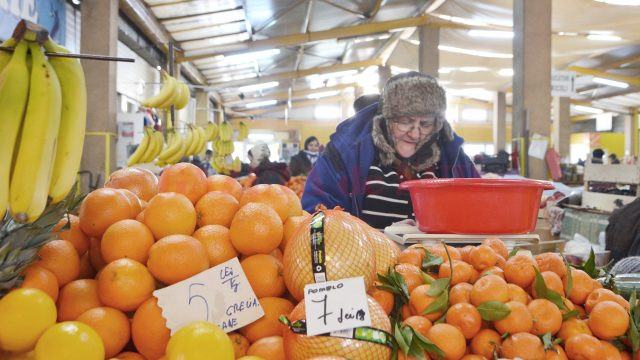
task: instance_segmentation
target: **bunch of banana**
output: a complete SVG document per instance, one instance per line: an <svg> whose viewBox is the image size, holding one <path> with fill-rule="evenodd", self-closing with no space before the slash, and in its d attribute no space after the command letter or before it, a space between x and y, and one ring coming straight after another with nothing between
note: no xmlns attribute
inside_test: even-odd
<svg viewBox="0 0 640 360"><path fill-rule="evenodd" d="M156 165L160 166L171 165L176 163L180 161L184 156L186 152L187 146L183 137L177 132L173 129L169 129L167 132L167 143L162 151L158 156L156 160Z"/></svg>
<svg viewBox="0 0 640 360"><path fill-rule="evenodd" d="M163 85L161 88L159 93L149 98L142 100L140 105L151 108L168 109L173 105L177 109L182 109L188 104L190 97L190 89L186 84L169 75L166 71L162 71L163 81Z"/></svg>
<svg viewBox="0 0 640 360"><path fill-rule="evenodd" d="M239 123L238 130L237 141L242 141L248 138L249 130L249 129L245 123L241 121Z"/></svg>
<svg viewBox="0 0 640 360"><path fill-rule="evenodd" d="M207 142L210 141L214 141L218 135L218 125L213 122L209 122L206 129L207 137Z"/></svg>
<svg viewBox="0 0 640 360"><path fill-rule="evenodd" d="M234 150L234 146L233 141L229 141L219 140L214 143L215 148L214 149L217 156L221 156L224 157L232 154Z"/></svg>
<svg viewBox="0 0 640 360"><path fill-rule="evenodd" d="M226 121L223 121L221 125L220 123L218 134L219 139L224 141L228 141L232 140L233 130L233 129L230 123Z"/></svg>
<svg viewBox="0 0 640 360"><path fill-rule="evenodd" d="M128 158L127 166L132 166L136 164L151 162L162 153L164 144L164 138L161 131L154 130L150 127L144 127L144 135L141 143L133 154Z"/></svg>
<svg viewBox="0 0 640 360"><path fill-rule="evenodd" d="M31 223L38 219L48 203L57 203L64 199L73 187L80 162L84 140L86 119L86 89L84 75L80 62L76 59L56 57L47 58L41 45L51 52L69 52L49 39L47 33L37 25L23 21L18 24L13 37L2 44L15 48L12 53L0 51L0 219L5 213L8 206L14 219L21 223Z"/></svg>

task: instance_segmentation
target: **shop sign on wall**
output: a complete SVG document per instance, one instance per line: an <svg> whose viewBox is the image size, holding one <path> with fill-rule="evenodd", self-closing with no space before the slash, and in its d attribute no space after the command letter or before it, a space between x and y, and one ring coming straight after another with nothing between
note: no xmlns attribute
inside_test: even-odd
<svg viewBox="0 0 640 360"><path fill-rule="evenodd" d="M576 94L575 87L575 73L571 71L552 71L551 80L551 95L559 97L571 97Z"/></svg>
<svg viewBox="0 0 640 360"><path fill-rule="evenodd" d="M0 0L0 39L6 39L11 36L16 25L20 19L26 19L37 23L46 28L49 32L51 37L59 44L65 44L66 10L64 0Z"/></svg>

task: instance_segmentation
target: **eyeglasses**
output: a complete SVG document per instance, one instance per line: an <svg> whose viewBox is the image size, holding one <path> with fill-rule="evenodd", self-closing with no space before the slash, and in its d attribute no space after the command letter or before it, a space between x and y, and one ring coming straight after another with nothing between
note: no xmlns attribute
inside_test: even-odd
<svg viewBox="0 0 640 360"><path fill-rule="evenodd" d="M398 130L402 132L407 132L411 131L415 127L417 127L420 133L423 135L429 134L433 129L435 125L435 119L423 118L417 117L415 118L400 118L392 121L396 124Z"/></svg>

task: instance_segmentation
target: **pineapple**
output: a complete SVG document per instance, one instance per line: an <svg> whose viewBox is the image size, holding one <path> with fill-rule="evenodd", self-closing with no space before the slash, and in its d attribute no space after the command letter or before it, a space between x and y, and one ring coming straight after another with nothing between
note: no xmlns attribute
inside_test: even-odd
<svg viewBox="0 0 640 360"><path fill-rule="evenodd" d="M83 197L77 196L72 192L65 200L53 205L49 205L38 219L30 224L21 224L14 221L8 211L0 223L0 298L11 289L20 285L23 280L21 273L36 259L36 255L39 249L52 238L51 230L55 225L66 213L74 211L80 204Z"/></svg>

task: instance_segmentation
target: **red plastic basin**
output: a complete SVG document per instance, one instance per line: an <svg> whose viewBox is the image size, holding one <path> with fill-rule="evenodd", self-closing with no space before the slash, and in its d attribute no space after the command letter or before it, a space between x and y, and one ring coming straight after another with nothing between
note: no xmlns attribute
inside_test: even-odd
<svg viewBox="0 0 640 360"><path fill-rule="evenodd" d="M484 234L519 234L530 233L535 229L542 191L555 189L550 182L536 180L456 178L454 179L431 179L406 181L400 184L400 189L409 190L411 197L417 224L420 231L428 233Z"/></svg>

